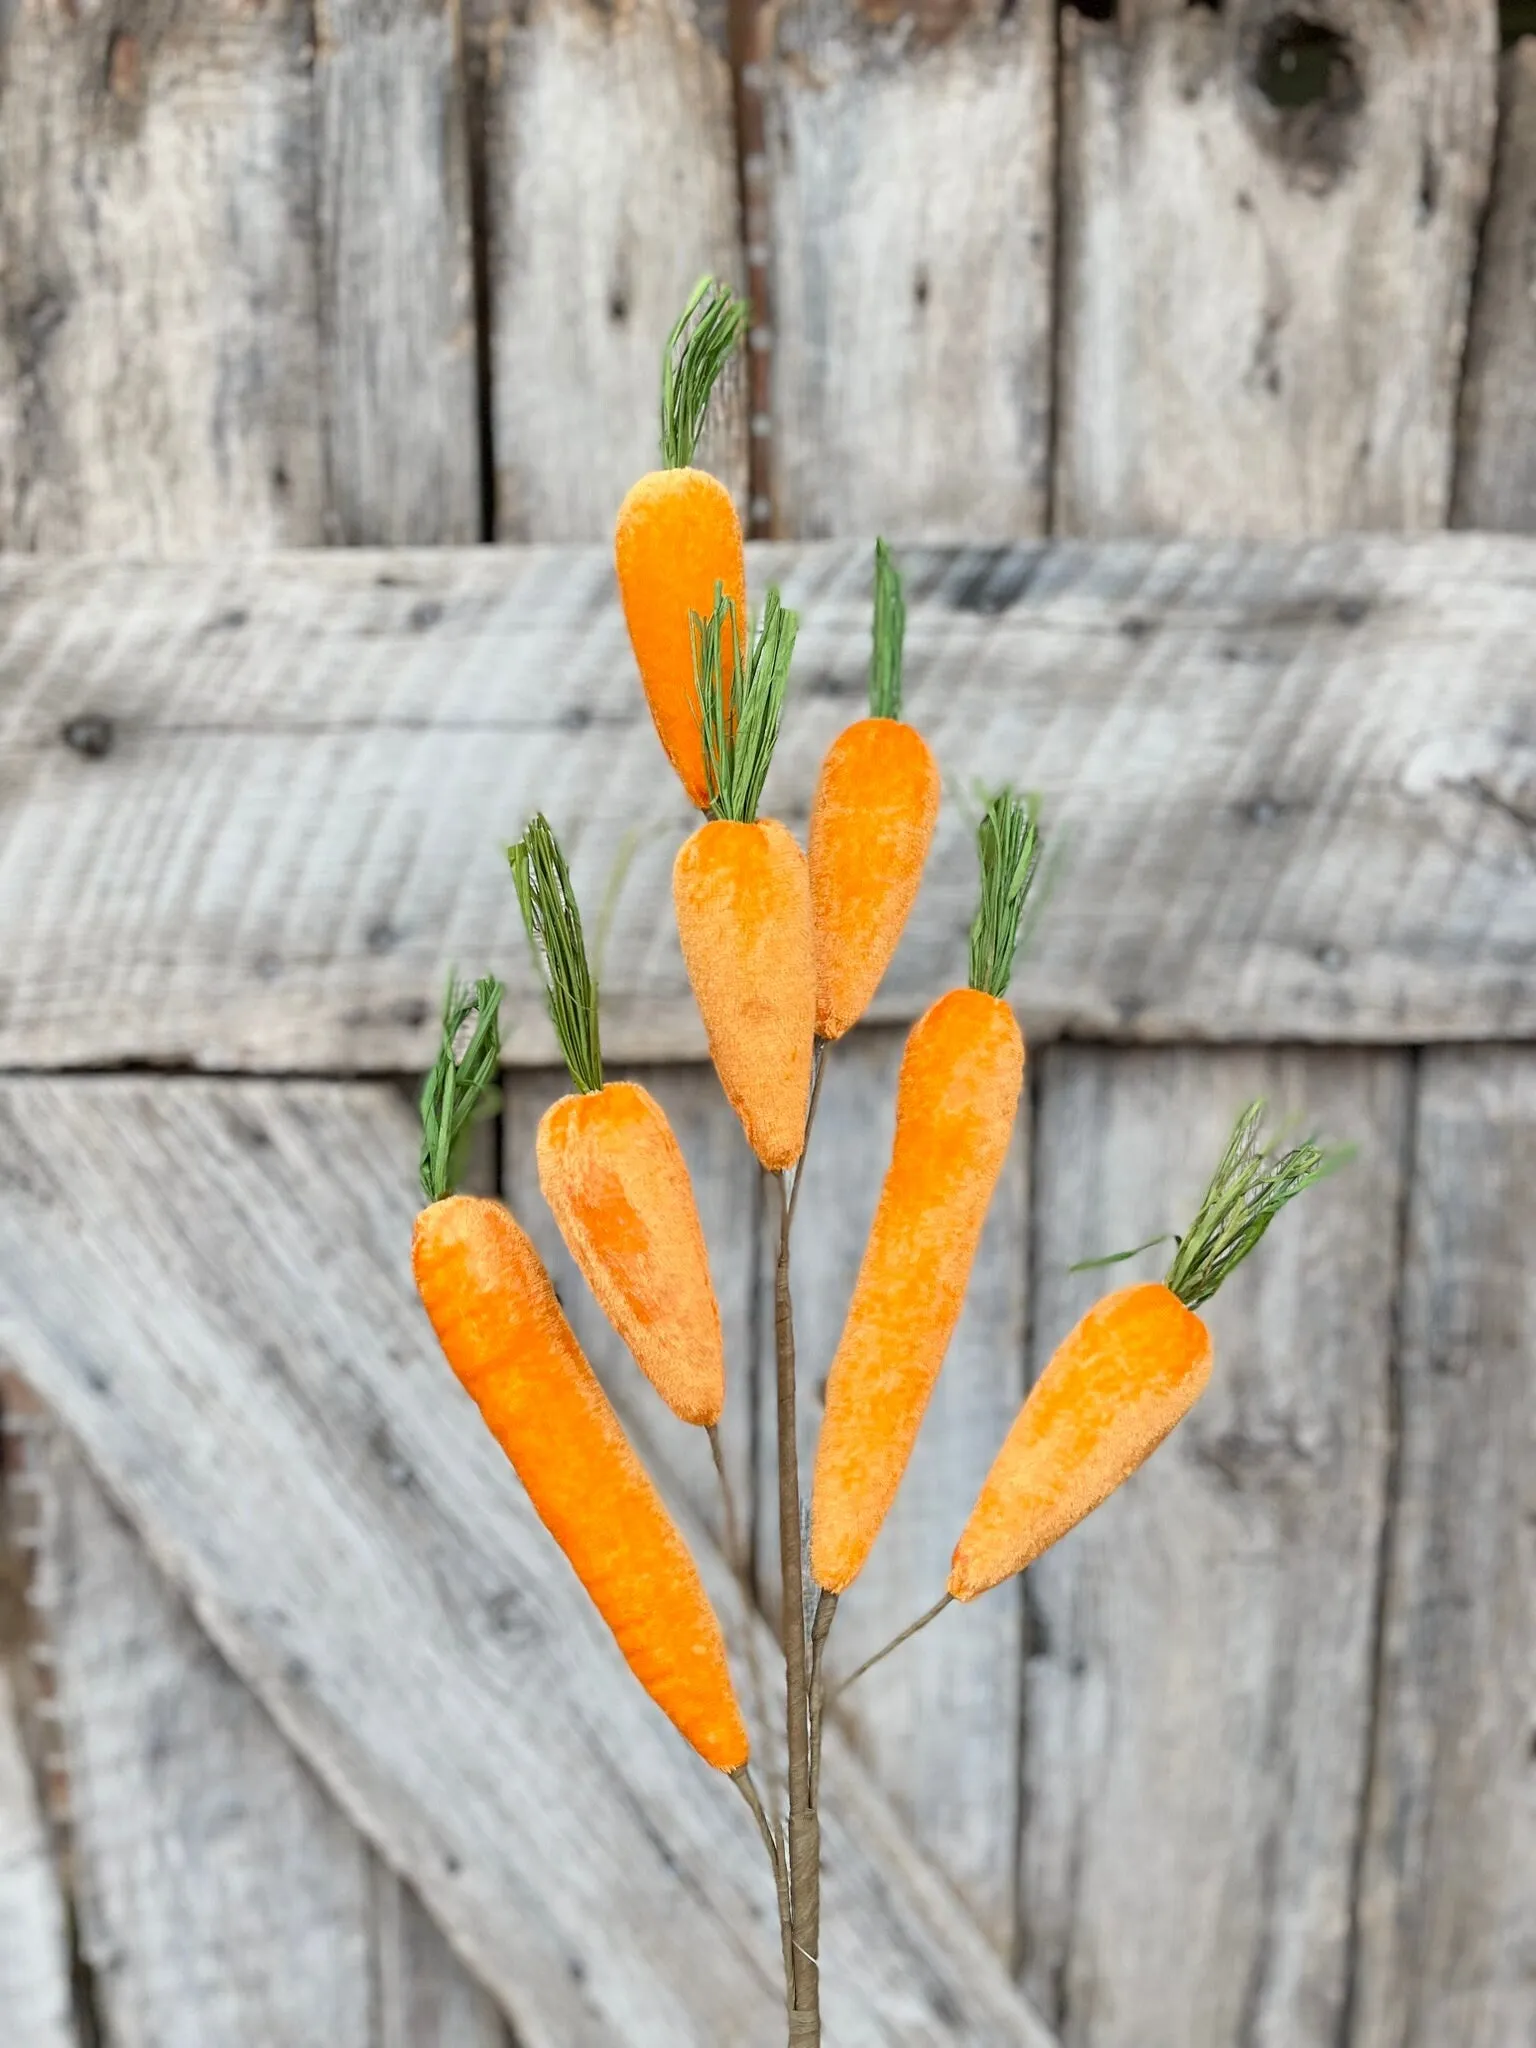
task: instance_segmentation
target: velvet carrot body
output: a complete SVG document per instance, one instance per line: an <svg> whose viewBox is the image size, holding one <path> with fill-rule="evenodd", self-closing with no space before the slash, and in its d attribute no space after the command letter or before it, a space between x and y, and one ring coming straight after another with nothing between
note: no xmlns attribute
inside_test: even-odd
<svg viewBox="0 0 1536 2048"><path fill-rule="evenodd" d="M756 814L776 735L797 622L770 590L748 676L738 660L735 691L727 711L721 678L731 606L722 594L708 621L696 620L695 652L713 816L682 845L673 867L673 890L681 950L721 1083L761 1163L773 1171L789 1167L800 1157L810 1088L815 1006L809 875L805 856L782 824Z"/></svg>
<svg viewBox="0 0 1536 2048"><path fill-rule="evenodd" d="M701 1223L684 1157L664 1112L647 1090L632 1081L603 1081L597 989L590 970L580 914L564 858L546 820L539 814L509 854L531 946L545 982L550 1012L576 1090L551 1104L538 1126L536 1153L540 1185L567 1247L608 1318L658 1392L681 1420L711 1429L720 1420L725 1394L723 1334Z"/></svg>
<svg viewBox="0 0 1536 2048"><path fill-rule="evenodd" d="M708 789L694 693L690 616L711 612L719 585L734 604L734 620L746 619L745 558L739 518L728 490L714 476L691 465L715 380L746 326L747 308L707 278L695 290L669 341L664 359L662 406L663 468L640 477L623 500L615 530L615 564L623 610L646 697L662 746L696 807L708 807ZM733 650L727 646L724 674L728 681L734 670Z"/></svg>
<svg viewBox="0 0 1536 2048"><path fill-rule="evenodd" d="M1037 857L1033 823L1018 800L1006 792L990 805L982 827L983 907L973 934L973 984L942 996L911 1031L898 1078L894 1147L828 1384L814 1473L810 1559L815 1582L830 1593L842 1594L861 1570L898 1490L961 1309L986 1214L1010 1142L1024 1070L1023 1036L1004 998L1022 904Z"/></svg>
<svg viewBox="0 0 1536 2048"><path fill-rule="evenodd" d="M1093 1510L1138 1467L1196 1402L1211 1376L1212 1347L1207 1325L1195 1311L1257 1243L1280 1208L1344 1157L1308 1142L1268 1161L1257 1143L1262 1103L1244 1109L1198 1214L1164 1281L1119 1289L1088 1311L1054 1354L1032 1389L1001 1448L953 1555L949 1596L968 1601L1024 1568Z"/></svg>
<svg viewBox="0 0 1536 2048"><path fill-rule="evenodd" d="M849 726L832 742L817 781L809 834L818 1037L831 1041L843 1036L866 1011L890 962L915 900L938 816L941 774L925 739L901 719L901 671L904 612L900 581L883 542L877 544L875 626L870 678L871 715Z"/></svg>
<svg viewBox="0 0 1536 2048"><path fill-rule="evenodd" d="M541 1520L561 1547L641 1684L705 1760L725 1772L741 1772L748 1761L748 1737L728 1670L722 1633L690 1553L633 1450L568 1326L534 1246L505 1208L493 1201L449 1193L442 1166L452 1148L441 1140L462 1122L475 1089L465 1070L488 1021L482 1006L471 1051L455 1062L449 1009L444 1047L424 1098L424 1183L429 1201L417 1218L411 1254L417 1287L446 1358L519 1475Z"/></svg>

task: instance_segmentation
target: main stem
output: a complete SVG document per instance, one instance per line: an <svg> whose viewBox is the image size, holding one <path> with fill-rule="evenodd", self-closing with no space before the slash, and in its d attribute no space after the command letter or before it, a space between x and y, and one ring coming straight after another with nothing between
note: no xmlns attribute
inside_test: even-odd
<svg viewBox="0 0 1536 2048"><path fill-rule="evenodd" d="M780 1234L775 1276L775 1311L782 1633L786 1668L786 1728L789 1795L788 1840L789 1881L793 1932L793 2004L788 2015L790 2048L821 2048L819 1996L820 1830L811 1790L811 1758L804 1577L796 1409L796 1367L790 1279L790 1200L784 1174L776 1176L780 1205Z"/></svg>

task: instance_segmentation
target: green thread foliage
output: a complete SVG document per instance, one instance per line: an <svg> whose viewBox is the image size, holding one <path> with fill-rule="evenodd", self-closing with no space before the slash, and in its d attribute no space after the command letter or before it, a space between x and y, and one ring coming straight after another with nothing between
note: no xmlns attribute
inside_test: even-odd
<svg viewBox="0 0 1536 2048"><path fill-rule="evenodd" d="M979 907L969 937L970 986L1002 999L1007 993L1018 946L1022 910L1039 862L1038 801L1004 786L986 800L977 835L981 880Z"/></svg>
<svg viewBox="0 0 1536 2048"><path fill-rule="evenodd" d="M783 607L777 587L768 590L748 666L743 667L741 630L734 603L717 582L714 608L708 619L690 613L694 668L695 708L703 743L710 817L741 822L754 822L778 737L798 625L798 614ZM732 685L728 694L722 680L722 639L727 622L731 626Z"/></svg>
<svg viewBox="0 0 1536 2048"><path fill-rule="evenodd" d="M1164 1282L1192 1311L1213 1296L1233 1270L1252 1252L1277 1214L1295 1197L1346 1162L1353 1155L1353 1147L1326 1148L1311 1138L1274 1156L1259 1140L1265 1105L1262 1099L1249 1103L1239 1115L1225 1151L1188 1232L1183 1236Z"/></svg>
<svg viewBox="0 0 1536 2048"><path fill-rule="evenodd" d="M683 468L691 465L713 392L724 366L747 330L750 307L711 275L698 281L668 338L663 358L661 397L661 450L665 468Z"/></svg>
<svg viewBox="0 0 1536 2048"><path fill-rule="evenodd" d="M872 651L869 680L869 704L871 716L899 720L902 715L903 654L906 614L902 579L884 539L877 539L875 550L875 589Z"/></svg>
<svg viewBox="0 0 1536 2048"><path fill-rule="evenodd" d="M544 814L532 817L521 839L506 850L534 962L545 988L547 1007L572 1081L581 1092L598 1092L603 1085L597 985L591 973L579 909L564 856Z"/></svg>
<svg viewBox="0 0 1536 2048"><path fill-rule="evenodd" d="M504 986L492 977L480 978L470 990L450 977L444 1004L439 1054L424 1084L420 1103L423 1137L420 1167L421 1184L428 1204L444 1199L457 1186L472 1127L496 1108L500 1098L496 1085L500 1056L499 1011ZM456 1056L454 1047L472 1015L476 1021L462 1052Z"/></svg>

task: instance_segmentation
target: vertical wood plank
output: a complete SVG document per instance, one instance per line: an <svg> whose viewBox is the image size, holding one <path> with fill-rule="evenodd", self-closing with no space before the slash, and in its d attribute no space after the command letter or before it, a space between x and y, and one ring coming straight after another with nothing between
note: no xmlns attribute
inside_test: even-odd
<svg viewBox="0 0 1536 2048"><path fill-rule="evenodd" d="M328 538L353 543L442 544L480 539L479 442L468 152L454 4L446 0L315 0L319 298L329 502Z"/></svg>
<svg viewBox="0 0 1536 2048"><path fill-rule="evenodd" d="M0 2011L7 2048L78 2048L71 1998L65 1912L45 1824L39 1806L18 1720L18 1705L6 1659L0 1655Z"/></svg>
<svg viewBox="0 0 1536 2048"><path fill-rule="evenodd" d="M1332 2048L1346 2010L1350 1905L1368 1755L1379 1560L1390 1442L1389 1382L1409 1094L1405 1054L1185 1050L1131 1054L1061 1047L1045 1054L1036 1164L1034 1370L1095 1297L1167 1264L1167 1246L1115 1272L1069 1275L1069 1265L1185 1226L1241 1103L1264 1093L1274 1114L1358 1143L1356 1161L1300 1201L1206 1311L1217 1352L1211 1386L1194 1412L1140 1473L1025 1575L1028 1636L1020 1941L1024 1982L1070 2048L1143 2048L1148 2041L1226 2048L1237 2042Z"/></svg>
<svg viewBox="0 0 1536 2048"><path fill-rule="evenodd" d="M1536 1051L1425 1053L1423 1057L1407 1258L1400 1384L1401 1455L1390 1547L1374 1767L1360 1894L1358 1988L1351 2048L1518 2048L1536 2037L1536 1435L1531 1362L1536 1353L1536 1270L1530 1255L1530 1220L1536 1212Z"/></svg>
<svg viewBox="0 0 1536 2048"><path fill-rule="evenodd" d="M624 491L658 460L661 348L692 284L706 270L740 283L743 275L730 70L725 51L724 11L705 0L632 0L611 9L573 0L541 0L530 8L483 0L475 15L485 51L491 343L498 537L507 540L608 540ZM699 460L745 496L746 429L740 364L732 369Z"/></svg>
<svg viewBox="0 0 1536 2048"><path fill-rule="evenodd" d="M1009 1952L1014 1923L1022 1609L1017 1585L969 1614L945 1617L847 1694L842 1717L877 1777L997 1947ZM827 1651L832 1685L942 1594L956 1537L1024 1388L1028 1096L992 1206L965 1306L900 1493L864 1571L839 1606ZM860 1030L831 1050L792 1238L801 1448L807 1503L827 1372L841 1331L892 1143L896 1079L906 1035L888 1030ZM776 1586L778 1554L771 1356L760 1366L759 1581Z"/></svg>
<svg viewBox="0 0 1536 2048"><path fill-rule="evenodd" d="M512 2048L506 2024L487 1993L465 1970L412 1891L375 1859L371 1864L375 1994L374 2048Z"/></svg>
<svg viewBox="0 0 1536 2048"><path fill-rule="evenodd" d="M1148 0L1118 21L1093 22L1069 8L1063 15L1062 246L1055 522L1059 531L1092 535L1133 532L1305 534L1351 527L1431 528L1444 524L1450 501L1456 396L1479 219L1488 184L1494 125L1496 16L1488 0L1434 0L1408 11L1389 0L1318 0L1295 12L1254 0L1214 7Z"/></svg>
<svg viewBox="0 0 1536 2048"><path fill-rule="evenodd" d="M1501 63L1499 132L1495 173L1473 296L1461 406L1460 436L1453 523L1461 527L1536 532L1536 323L1531 316L1536 300L1536 37L1526 36L1505 53Z"/></svg>
<svg viewBox="0 0 1536 2048"><path fill-rule="evenodd" d="M324 493L314 225L315 167L307 9L290 0L217 0L197 8L146 0L118 25L117 11L39 0L11 12L0 76L0 546L157 554L312 543L323 537Z"/></svg>
<svg viewBox="0 0 1536 2048"><path fill-rule="evenodd" d="M884 0L811 0L809 5L769 10L773 39L765 76L770 193L773 337L773 470L776 532L806 538L880 531L905 537L995 540L1035 535L1044 527L1048 492L1055 138L1055 9L1000 0L925 0L910 9Z"/></svg>

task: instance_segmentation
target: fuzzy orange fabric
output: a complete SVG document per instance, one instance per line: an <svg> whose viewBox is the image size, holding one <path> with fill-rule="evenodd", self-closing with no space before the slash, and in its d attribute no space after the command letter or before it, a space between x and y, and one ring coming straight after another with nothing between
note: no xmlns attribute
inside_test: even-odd
<svg viewBox="0 0 1536 2048"><path fill-rule="evenodd" d="M736 617L746 626L746 590L743 539L736 509L727 488L709 473L689 467L648 472L630 489L619 511L615 536L615 560L622 605L645 693L661 743L695 806L705 810L709 802L693 668L690 611L708 619L714 609L717 581L736 606ZM735 657L729 627L721 639L721 677L728 698Z"/></svg>
<svg viewBox="0 0 1536 2048"><path fill-rule="evenodd" d="M811 1073L815 1004L809 875L805 856L785 827L773 818L749 823L711 820L681 846L674 865L673 890L680 943L719 1078L760 1162L773 1171L793 1165L802 1152Z"/></svg>
<svg viewBox="0 0 1536 2048"><path fill-rule="evenodd" d="M928 743L910 725L895 719L871 716L848 727L834 740L823 763L815 794L809 837L818 1036L838 1040L859 1020L871 1001L895 951L917 893L938 816L942 778Z"/></svg>
<svg viewBox="0 0 1536 2048"><path fill-rule="evenodd" d="M525 1233L500 1203L453 1195L423 1210L415 1223L412 1258L417 1287L448 1361L517 1471L538 1514L569 1560L641 1684L707 1762L726 1772L748 1761L748 1737L728 1669L722 1633L690 1553L635 1454L564 1318L544 1268Z"/></svg>
<svg viewBox="0 0 1536 2048"><path fill-rule="evenodd" d="M812 1576L826 1590L842 1594L861 1570L899 1487L963 1302L986 1212L1010 1142L1023 1076L1025 1046L1007 1003L967 987L951 991L931 1007L909 1035L899 1077L893 1150L840 1342L830 1371L814 1475L811 1532Z"/></svg>
<svg viewBox="0 0 1536 2048"><path fill-rule="evenodd" d="M1115 1291L1090 1310L1056 1351L1025 1401L989 1473L953 1556L948 1590L958 1600L969 1600L1025 1568L1102 1502L1157 1446L1194 1403L1208 1382L1213 1356L1207 1325L1160 1282Z"/></svg>
<svg viewBox="0 0 1536 2048"><path fill-rule="evenodd" d="M539 1125L536 1150L540 1185L573 1257L607 1316L663 1399L684 1422L709 1427L721 1419L725 1388L722 1328L703 1233L686 1164L674 1133L661 1107L642 1086L621 1080L594 1092L568 1094L547 1109Z"/></svg>

